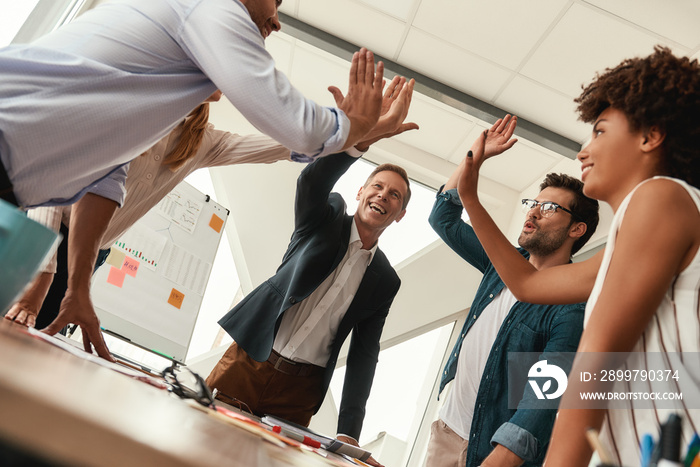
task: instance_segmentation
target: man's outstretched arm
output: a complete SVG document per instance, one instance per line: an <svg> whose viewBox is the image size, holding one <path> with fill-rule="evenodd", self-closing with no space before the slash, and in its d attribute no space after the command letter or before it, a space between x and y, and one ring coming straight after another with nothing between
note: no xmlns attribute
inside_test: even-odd
<svg viewBox="0 0 700 467"><path fill-rule="evenodd" d="M117 202L89 192L73 205L68 238L68 288L61 304L59 316L43 331L52 335L58 332L66 325L71 323L80 325L83 335L83 344L86 352L92 352L91 343L99 356L113 361L102 336L99 321L94 310L90 296L90 283L102 237L118 205Z"/></svg>

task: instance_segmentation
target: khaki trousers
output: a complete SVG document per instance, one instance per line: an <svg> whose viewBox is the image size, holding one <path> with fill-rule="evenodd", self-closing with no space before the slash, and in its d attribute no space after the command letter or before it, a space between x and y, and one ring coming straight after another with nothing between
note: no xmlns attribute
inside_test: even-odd
<svg viewBox="0 0 700 467"><path fill-rule="evenodd" d="M431 434L427 450L425 463L425 467L465 467L467 454L468 442L462 438L445 424L440 418L431 424Z"/></svg>
<svg viewBox="0 0 700 467"><path fill-rule="evenodd" d="M209 387L217 390L217 399L238 407L237 401L244 402L240 406L244 411L249 409L257 416L273 415L307 427L316 408L322 401L322 379L325 368L315 366L311 374L304 376L295 376L278 371L270 362L258 362L254 360L234 342L227 350L206 380Z"/></svg>

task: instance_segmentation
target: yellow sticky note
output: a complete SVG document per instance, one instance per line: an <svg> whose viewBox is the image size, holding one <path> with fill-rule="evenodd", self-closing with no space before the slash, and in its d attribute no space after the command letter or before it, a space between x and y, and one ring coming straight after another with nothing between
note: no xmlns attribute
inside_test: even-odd
<svg viewBox="0 0 700 467"><path fill-rule="evenodd" d="M126 257L123 264L121 268L125 273L130 275L135 278L140 264L140 262L135 259L130 257Z"/></svg>
<svg viewBox="0 0 700 467"><path fill-rule="evenodd" d="M116 268L121 269L123 262L125 258L125 253L121 250L115 249L117 248L112 248L106 260L106 263L111 265Z"/></svg>
<svg viewBox="0 0 700 467"><path fill-rule="evenodd" d="M124 282L125 276L125 272L120 269L113 267L112 266L108 275L107 282L120 288L122 288Z"/></svg>
<svg viewBox="0 0 700 467"><path fill-rule="evenodd" d="M209 223L209 226L219 234L224 223L224 221L220 217L213 213Z"/></svg>
<svg viewBox="0 0 700 467"><path fill-rule="evenodd" d="M168 301L169 304L179 309L181 308L185 295L174 288L173 288L170 294Z"/></svg>

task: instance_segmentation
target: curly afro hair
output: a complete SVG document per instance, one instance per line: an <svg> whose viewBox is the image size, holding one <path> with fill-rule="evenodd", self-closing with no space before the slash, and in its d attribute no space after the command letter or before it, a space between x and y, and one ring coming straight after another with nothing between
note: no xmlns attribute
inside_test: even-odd
<svg viewBox="0 0 700 467"><path fill-rule="evenodd" d="M584 88L582 94L574 100L578 105L579 119L587 123L593 123L602 112L609 107L622 111L626 116L632 131L645 131L655 125L666 135L663 145L664 155L664 169L667 175L683 180L696 187L700 186L700 67L697 60L691 60L686 57L675 57L667 47L656 46L654 53L646 57L627 59L615 67L606 69L602 74L598 74L593 82Z"/></svg>

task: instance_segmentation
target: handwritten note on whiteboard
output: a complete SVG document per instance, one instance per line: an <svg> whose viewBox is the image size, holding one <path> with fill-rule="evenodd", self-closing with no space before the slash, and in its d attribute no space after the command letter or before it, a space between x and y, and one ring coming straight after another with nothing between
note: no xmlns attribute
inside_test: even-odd
<svg viewBox="0 0 700 467"><path fill-rule="evenodd" d="M180 190L174 189L165 197L160 201L156 208L160 214L188 232L193 233L195 229L203 207L202 203L192 198L188 197Z"/></svg>

